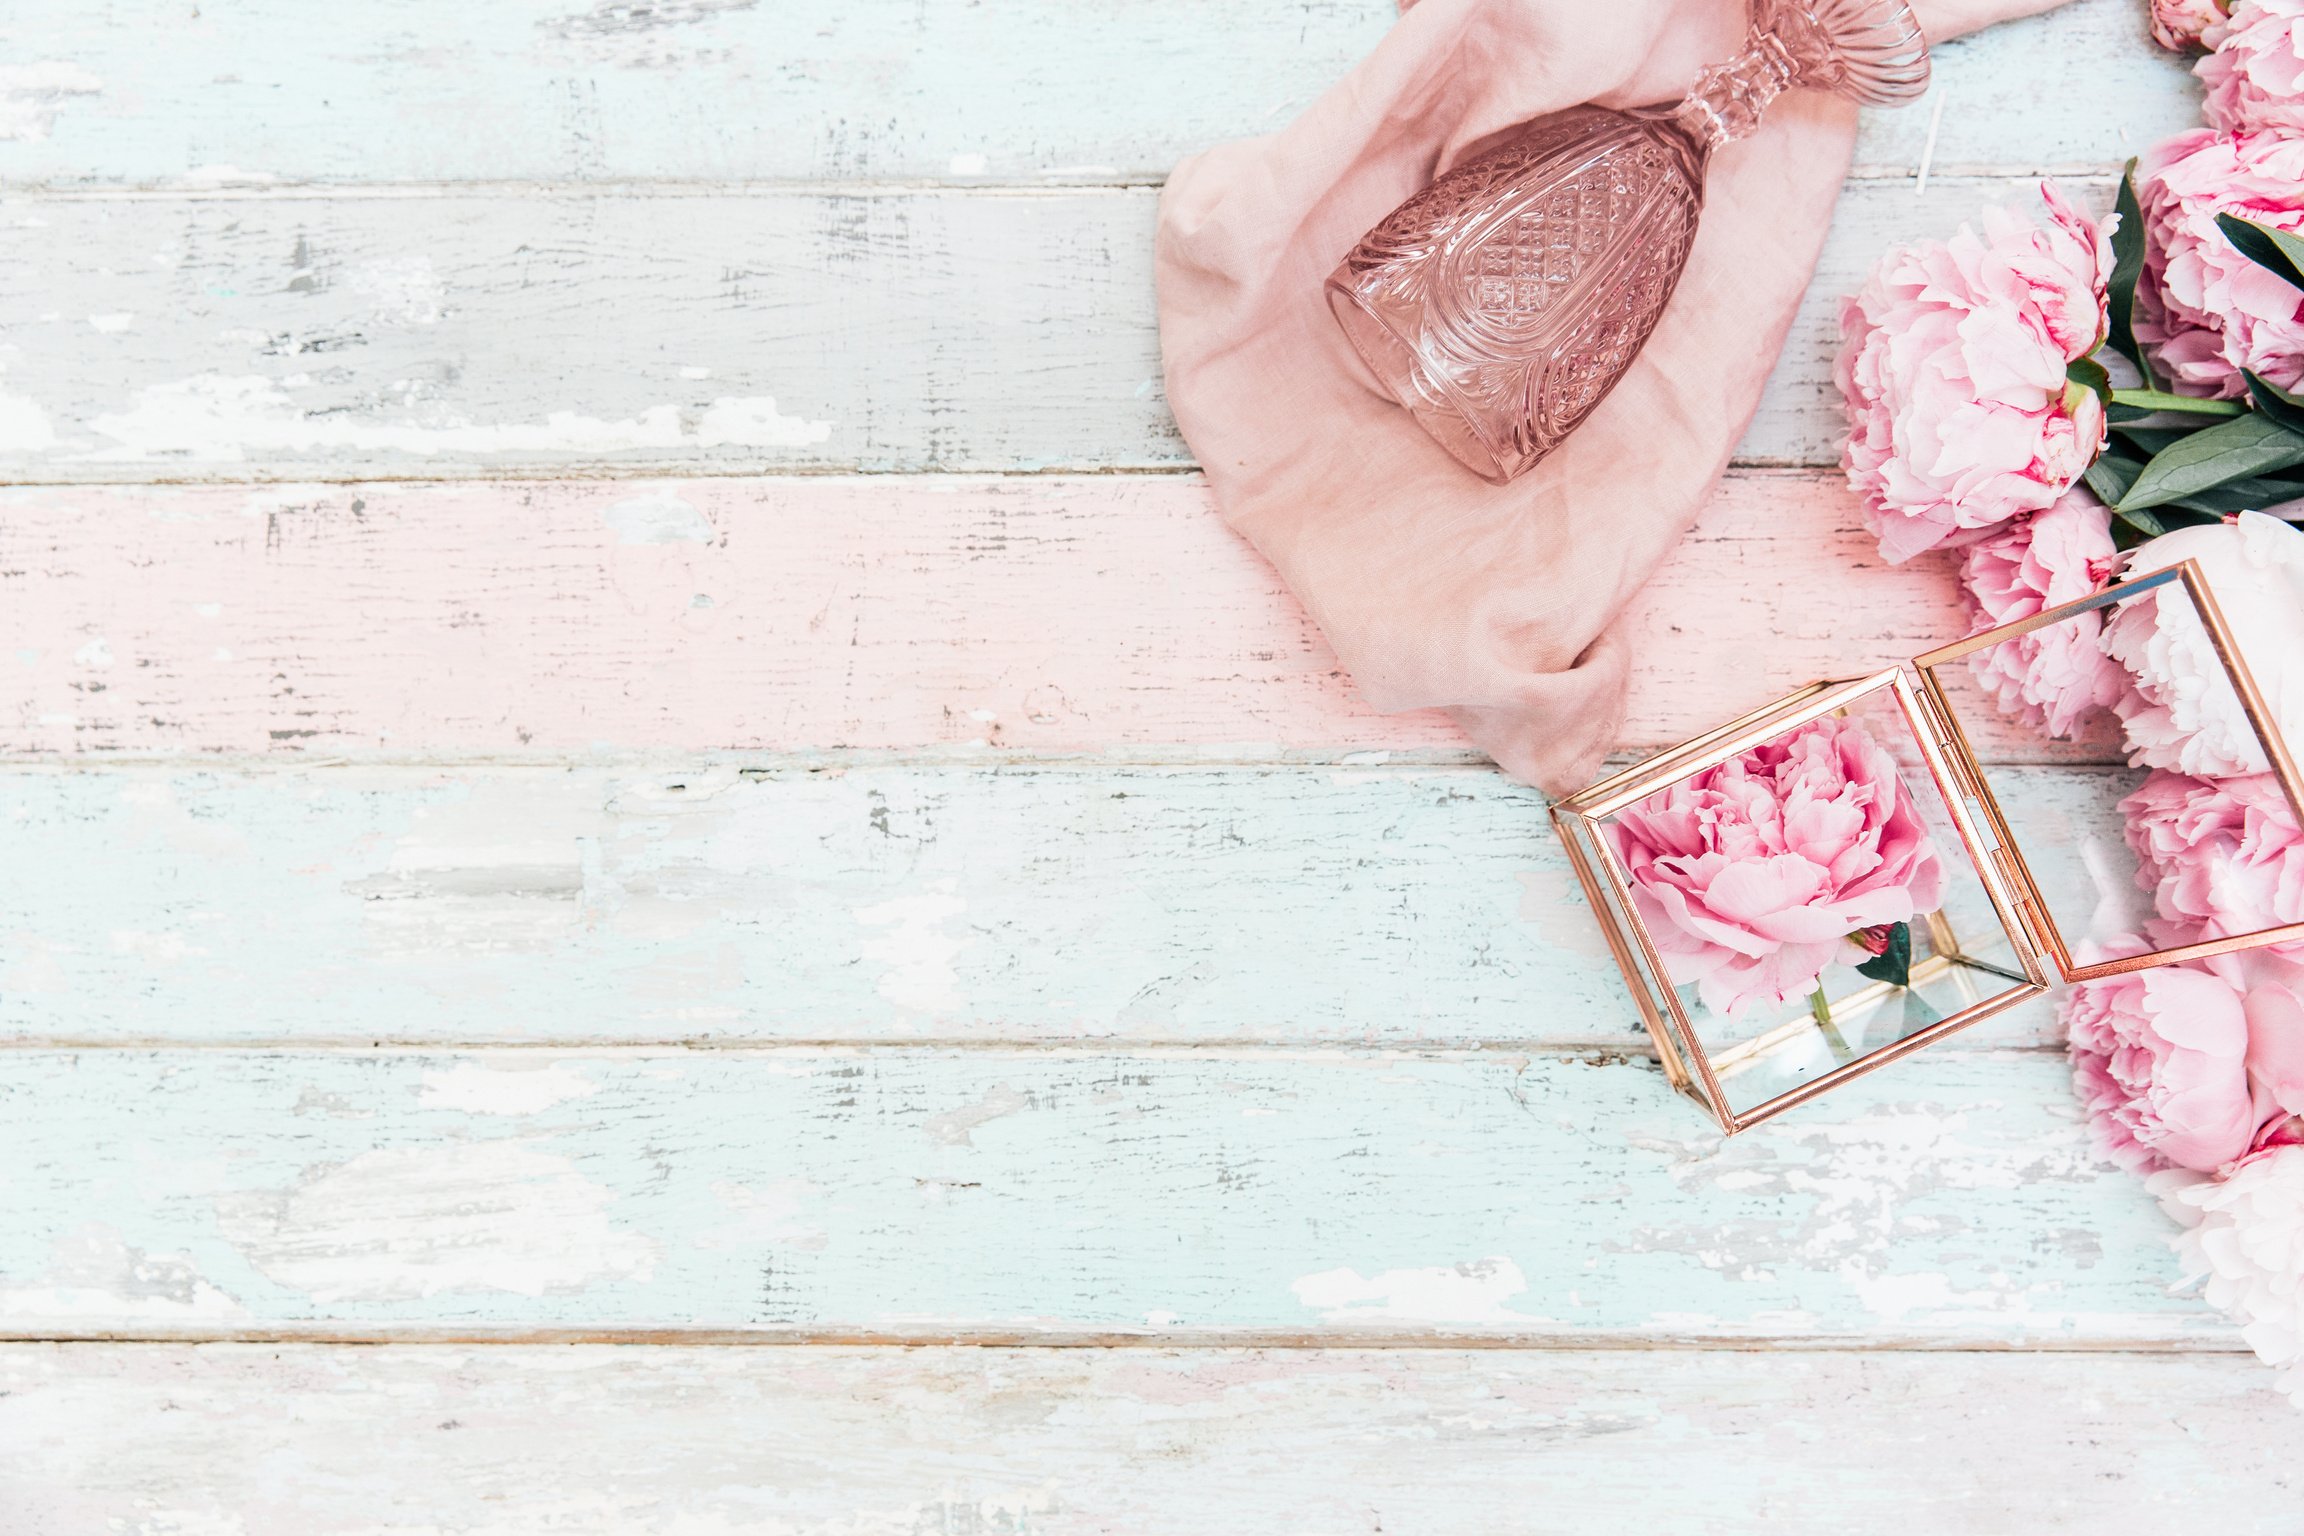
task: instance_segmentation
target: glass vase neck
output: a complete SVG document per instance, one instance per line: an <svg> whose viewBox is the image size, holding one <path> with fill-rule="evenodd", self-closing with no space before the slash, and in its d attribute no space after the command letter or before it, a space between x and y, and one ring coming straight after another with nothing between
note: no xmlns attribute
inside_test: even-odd
<svg viewBox="0 0 2304 1536"><path fill-rule="evenodd" d="M1688 97L1676 104L1646 109L1637 115L1672 122L1706 152L1753 133L1776 98L1795 86L1831 91L1872 106L1908 101L1925 89L1928 78L1927 46L1906 0L1751 0L1745 49L1735 58L1701 71Z"/></svg>
<svg viewBox="0 0 2304 1536"><path fill-rule="evenodd" d="M1707 152L1752 134L1775 99L1800 81L1802 68L1787 40L1773 28L1754 27L1744 51L1735 58L1702 71L1689 95L1675 106L1650 111L1677 124Z"/></svg>

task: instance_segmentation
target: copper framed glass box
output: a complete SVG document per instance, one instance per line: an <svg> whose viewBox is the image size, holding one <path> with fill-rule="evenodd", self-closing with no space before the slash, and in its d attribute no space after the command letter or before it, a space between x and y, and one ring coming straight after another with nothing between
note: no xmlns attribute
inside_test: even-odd
<svg viewBox="0 0 2304 1536"><path fill-rule="evenodd" d="M2034 661L2048 645L2104 655L2129 631L2192 637L2205 668L2180 680L2185 719L2210 721L2241 768L2273 774L2298 825L2304 825L2304 783L2199 565L2187 560L1863 677L1819 682L1556 802L1552 816L1673 1086L1700 1100L1730 1135L2066 981L2082 980L2304 938L2304 923L2208 939L2111 940L2150 927L2117 805L2148 767L2057 773L1980 761L1970 733L1999 715L1990 693L1998 660Z"/></svg>

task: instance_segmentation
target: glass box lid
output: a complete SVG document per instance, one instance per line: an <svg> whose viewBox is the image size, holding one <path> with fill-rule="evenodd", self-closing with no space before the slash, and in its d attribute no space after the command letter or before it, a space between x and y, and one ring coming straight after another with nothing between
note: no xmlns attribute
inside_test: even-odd
<svg viewBox="0 0 2304 1536"><path fill-rule="evenodd" d="M2304 797L2289 750L2198 565L2186 561L1917 657L1905 668L1811 686L1558 801L1552 815L1669 1075L1733 1133L2066 980L2086 979L2304 937L2304 924L2176 924L2153 916L2152 882L2186 875L2157 865L2149 820L2198 814L2185 798L2198 773L2245 785L2250 813L2304 827ZM2063 741L2008 730L2006 679L2067 662L2102 696L2070 719L2032 721ZM2121 735L2140 743L2133 767L2117 768Z"/></svg>

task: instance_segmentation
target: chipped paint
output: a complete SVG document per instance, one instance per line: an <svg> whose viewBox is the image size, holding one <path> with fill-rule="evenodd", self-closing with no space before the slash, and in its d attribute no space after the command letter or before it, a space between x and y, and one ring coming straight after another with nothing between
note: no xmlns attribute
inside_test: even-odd
<svg viewBox="0 0 2304 1536"><path fill-rule="evenodd" d="M1348 1267L1306 1275L1291 1284L1290 1290L1304 1306L1319 1312L1324 1321L1335 1323L1406 1322L1457 1324L1510 1323L1523 1325L1542 1320L1506 1305L1512 1298L1526 1294L1530 1285L1518 1265L1509 1258L1493 1257L1444 1266L1388 1270L1369 1278Z"/></svg>
<svg viewBox="0 0 2304 1536"><path fill-rule="evenodd" d="M38 403L25 397L0 392L0 453L31 454L44 452L55 446L56 438L51 421Z"/></svg>
<svg viewBox="0 0 2304 1536"><path fill-rule="evenodd" d="M956 878L935 881L925 891L854 909L855 921L870 932L858 946L864 959L882 967L876 989L880 996L901 1007L932 1014L954 1011L963 1005L953 962L974 940L969 936L952 932L948 925L968 910Z"/></svg>
<svg viewBox="0 0 2304 1536"><path fill-rule="evenodd" d="M514 1140L377 1149L345 1162L308 1169L284 1188L219 1195L215 1200L216 1224L257 1270L282 1287L322 1306L407 1300L470 1292L502 1292L531 1297L573 1292L605 1280L646 1279L655 1267L657 1244L651 1237L618 1226L609 1215L615 1192L581 1176L571 1158Z"/></svg>
<svg viewBox="0 0 2304 1536"><path fill-rule="evenodd" d="M104 82L89 71L69 62L51 60L19 65L0 65L0 141L34 141L47 139L59 114L71 99L96 95L104 90Z"/></svg>
<svg viewBox="0 0 2304 1536"><path fill-rule="evenodd" d="M686 543L710 543L715 534L712 525L695 503L667 487L617 501L601 509L602 520L616 532L620 543L630 545Z"/></svg>
<svg viewBox="0 0 2304 1536"><path fill-rule="evenodd" d="M730 1179L714 1181L709 1192L727 1216L722 1223L700 1230L691 1242L700 1249L780 1248L800 1252L824 1252L830 1241L825 1228L805 1218L805 1213L822 1200L822 1188L807 1178L793 1177L752 1185Z"/></svg>
<svg viewBox="0 0 2304 1536"><path fill-rule="evenodd" d="M246 1310L232 1297L206 1279L186 1253L153 1253L129 1246L116 1228L99 1219L75 1227L53 1242L40 1269L16 1284L0 1274L0 1320L104 1318L179 1323L245 1318Z"/></svg>
<svg viewBox="0 0 2304 1536"><path fill-rule="evenodd" d="M1004 1083L992 1087L974 1104L932 1115L922 1122L922 1128L933 1142L946 1146L973 1146L972 1133L987 1123L1023 1111L1031 1105L1026 1095Z"/></svg>
<svg viewBox="0 0 2304 1536"><path fill-rule="evenodd" d="M508 1066L460 1062L450 1069L425 1072L419 1091L419 1103L425 1107L492 1116L527 1116L598 1093L598 1087L576 1065L561 1062Z"/></svg>
<svg viewBox="0 0 2304 1536"><path fill-rule="evenodd" d="M446 414L436 418L367 419L307 412L278 380L260 376L207 374L139 389L132 407L93 416L88 429L111 443L79 454L80 461L137 462L156 460L239 462L254 456L345 452L410 454L424 459L442 455L579 454L694 447L786 448L822 443L832 434L831 422L784 416L770 397L717 399L691 418L674 404L655 405L633 417L614 421L567 410L551 411L541 422L478 424Z"/></svg>

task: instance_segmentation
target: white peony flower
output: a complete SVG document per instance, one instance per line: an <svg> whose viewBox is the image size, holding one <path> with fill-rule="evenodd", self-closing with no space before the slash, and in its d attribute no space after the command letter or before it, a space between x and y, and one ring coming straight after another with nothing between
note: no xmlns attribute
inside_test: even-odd
<svg viewBox="0 0 2304 1536"><path fill-rule="evenodd" d="M2129 671L2134 688L2114 706L2124 725L2132 763L2208 778L2266 772L2270 765L2190 602L2164 589L2116 607L2104 631L2103 649ZM2304 531L2261 513L2244 512L2234 521L2181 529L2150 541L2134 551L2126 575L2141 575L2188 558L2198 561L2245 660L2292 750L2304 749Z"/></svg>
<svg viewBox="0 0 2304 1536"><path fill-rule="evenodd" d="M2147 1183L2169 1215L2186 1228L2174 1241L2189 1283L2206 1280L2205 1297L2241 1324L2244 1338L2262 1360L2280 1370L2274 1386L2304 1408L2304 1145L2281 1145L2240 1160L2224 1178L2209 1178L2179 1170L2155 1174Z"/></svg>

